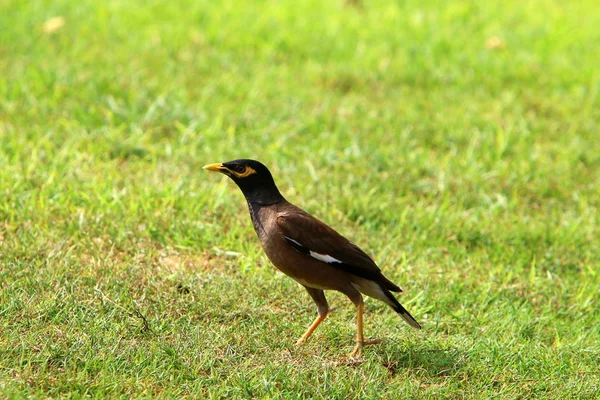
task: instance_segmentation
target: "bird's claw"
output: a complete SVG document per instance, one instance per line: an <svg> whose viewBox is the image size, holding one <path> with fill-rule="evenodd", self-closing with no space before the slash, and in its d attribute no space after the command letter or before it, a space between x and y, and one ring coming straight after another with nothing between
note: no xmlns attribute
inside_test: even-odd
<svg viewBox="0 0 600 400"><path fill-rule="evenodd" d="M361 345L357 345L354 349L350 355L350 358L353 359L361 359L363 354L363 350Z"/></svg>
<svg viewBox="0 0 600 400"><path fill-rule="evenodd" d="M385 339L375 338L373 339L368 339L363 341L363 345L372 345L384 343L387 341Z"/></svg>
<svg viewBox="0 0 600 400"><path fill-rule="evenodd" d="M385 339L382 339L376 338L374 339L368 339L364 340L360 343L357 343L357 344L351 354L350 353L350 358L357 359L361 359L363 354L363 346L367 345L371 345L380 344L386 342Z"/></svg>

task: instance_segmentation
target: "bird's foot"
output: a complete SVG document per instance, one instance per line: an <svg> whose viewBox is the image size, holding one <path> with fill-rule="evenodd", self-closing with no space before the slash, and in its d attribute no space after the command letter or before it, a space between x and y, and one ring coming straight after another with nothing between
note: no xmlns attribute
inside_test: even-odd
<svg viewBox="0 0 600 400"><path fill-rule="evenodd" d="M372 345L384 343L385 341L384 339L380 339L377 338L373 339L367 339L362 341L361 343L357 343L354 349L350 355L350 358L357 359L361 359L363 354L363 346L368 345Z"/></svg>
<svg viewBox="0 0 600 400"><path fill-rule="evenodd" d="M362 359L363 351L362 344L357 344L354 349L350 355L350 358L353 359Z"/></svg>
<svg viewBox="0 0 600 400"><path fill-rule="evenodd" d="M363 345L371 345L380 344L386 342L386 340L385 339L375 338L373 339L367 339L363 341Z"/></svg>

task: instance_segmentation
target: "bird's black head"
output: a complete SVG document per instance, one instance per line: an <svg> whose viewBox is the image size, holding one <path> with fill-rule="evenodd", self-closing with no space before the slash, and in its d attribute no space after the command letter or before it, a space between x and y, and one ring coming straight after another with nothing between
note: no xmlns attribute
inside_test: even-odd
<svg viewBox="0 0 600 400"><path fill-rule="evenodd" d="M222 163L209 164L203 167L203 169L220 172L228 176L236 183L250 203L265 205L277 203L284 200L277 187L269 170L261 163L255 160L245 159L240 159Z"/></svg>

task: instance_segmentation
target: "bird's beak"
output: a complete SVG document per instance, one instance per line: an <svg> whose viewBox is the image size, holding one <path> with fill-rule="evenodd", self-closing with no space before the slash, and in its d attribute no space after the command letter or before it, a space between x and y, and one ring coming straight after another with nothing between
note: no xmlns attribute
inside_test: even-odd
<svg viewBox="0 0 600 400"><path fill-rule="evenodd" d="M211 171L222 172L226 171L228 169L221 163L215 163L213 164L209 164L202 167L203 169Z"/></svg>

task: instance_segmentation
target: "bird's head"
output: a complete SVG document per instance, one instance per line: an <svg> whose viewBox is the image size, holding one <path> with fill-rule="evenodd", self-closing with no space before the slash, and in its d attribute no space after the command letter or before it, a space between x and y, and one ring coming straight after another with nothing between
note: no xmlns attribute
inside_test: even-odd
<svg viewBox="0 0 600 400"><path fill-rule="evenodd" d="M245 159L239 159L231 161L206 165L203 169L222 173L232 179L242 191L249 202L260 204L273 204L283 200L283 198L274 182L274 180L268 168L261 163L255 160Z"/></svg>

